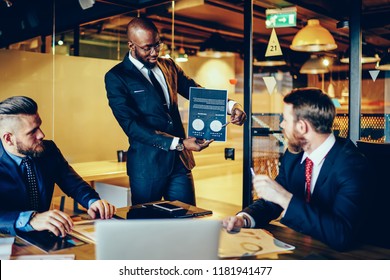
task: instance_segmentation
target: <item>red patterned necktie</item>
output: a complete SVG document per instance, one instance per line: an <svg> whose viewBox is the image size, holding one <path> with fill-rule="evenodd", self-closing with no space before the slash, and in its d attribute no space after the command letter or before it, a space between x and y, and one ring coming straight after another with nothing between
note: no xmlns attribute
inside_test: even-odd
<svg viewBox="0 0 390 280"><path fill-rule="evenodd" d="M308 158L306 158L305 165L305 170L306 188L306 192L305 199L306 197L306 202L310 202L311 194L311 180L313 165L313 161Z"/></svg>

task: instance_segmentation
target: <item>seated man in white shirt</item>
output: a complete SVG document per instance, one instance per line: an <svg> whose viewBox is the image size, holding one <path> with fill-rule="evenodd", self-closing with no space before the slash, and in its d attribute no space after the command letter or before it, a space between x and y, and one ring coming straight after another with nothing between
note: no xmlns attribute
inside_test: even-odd
<svg viewBox="0 0 390 280"><path fill-rule="evenodd" d="M332 127L336 112L333 102L327 95L317 88L304 88L294 90L284 97L284 103L283 120L280 125L288 142L288 148L282 158L278 176L274 180L265 175L258 175L253 177L253 187L260 199L256 201L235 216L224 218L223 225L229 231L243 227L260 228L282 215L281 223L297 231L311 236L338 250L346 250L356 243L364 212L363 208L364 190L367 184L366 172L367 166L366 159L349 139L335 137L332 132ZM311 159L312 164L305 168Z"/></svg>

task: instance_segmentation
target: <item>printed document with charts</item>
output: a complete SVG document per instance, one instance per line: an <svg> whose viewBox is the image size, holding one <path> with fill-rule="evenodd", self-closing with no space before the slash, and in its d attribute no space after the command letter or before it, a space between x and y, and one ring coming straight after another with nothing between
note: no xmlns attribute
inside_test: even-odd
<svg viewBox="0 0 390 280"><path fill-rule="evenodd" d="M295 247L276 239L264 230L260 229L253 229L243 228L237 233L228 233L224 228L221 232L221 236L219 250L219 258L240 257L246 257L259 255L273 253L278 253L286 251L290 251L295 249Z"/></svg>
<svg viewBox="0 0 390 280"><path fill-rule="evenodd" d="M86 242L91 243L95 243L96 239L95 235L95 231L94 220L93 220L87 215L82 215L82 214L78 216L73 216L72 219L74 223L74 227L71 233L70 234Z"/></svg>

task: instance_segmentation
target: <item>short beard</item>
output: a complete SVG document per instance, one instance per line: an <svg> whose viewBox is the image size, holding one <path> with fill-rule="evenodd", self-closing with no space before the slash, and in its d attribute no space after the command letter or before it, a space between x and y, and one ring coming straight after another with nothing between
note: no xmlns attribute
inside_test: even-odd
<svg viewBox="0 0 390 280"><path fill-rule="evenodd" d="M156 65L155 63L151 63L149 62L141 56L137 50L137 48L135 48L134 51L134 57L139 61L144 64L144 66L148 69L153 69Z"/></svg>
<svg viewBox="0 0 390 280"><path fill-rule="evenodd" d="M306 139L299 135L294 131L292 136L291 139L288 139L287 137L288 144L288 148L291 153L297 154L303 151L303 148L308 145Z"/></svg>
<svg viewBox="0 0 390 280"><path fill-rule="evenodd" d="M291 153L296 154L300 153L301 151L302 153L302 148L298 145L297 144L288 142L288 149Z"/></svg>
<svg viewBox="0 0 390 280"><path fill-rule="evenodd" d="M42 142L34 147L36 148L29 148L29 149L22 147L24 146L19 143L21 142L17 142L16 144L17 152L20 154L34 158L37 158L42 156L45 150L43 143L44 142Z"/></svg>

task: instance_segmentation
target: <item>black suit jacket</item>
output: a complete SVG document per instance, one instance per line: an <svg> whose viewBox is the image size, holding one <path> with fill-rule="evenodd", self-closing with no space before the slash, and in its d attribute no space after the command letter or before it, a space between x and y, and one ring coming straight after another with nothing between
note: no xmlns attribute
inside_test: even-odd
<svg viewBox="0 0 390 280"><path fill-rule="evenodd" d="M359 236L359 230L365 218L364 201L367 184L367 162L365 157L361 154L350 140L340 138L336 138L336 142L326 157L315 185L310 204L306 203L304 195L305 189L305 168L304 163L300 163L303 153L293 154L287 150L281 160L280 172L275 180L294 195L281 221L282 223L299 232L310 235L336 249L343 250L353 245ZM282 211L282 207L273 203L259 200L243 210L252 216L256 222L256 227L261 227L267 224L270 220L278 218Z"/></svg>
<svg viewBox="0 0 390 280"><path fill-rule="evenodd" d="M34 163L36 167L42 186L40 186L40 207L39 212L43 212L49 210L52 198L55 183L61 188L63 192L74 199L87 209L88 203L93 198L99 199L98 195L73 169L64 158L54 142L46 140L44 142L45 150L44 154L38 158L34 158ZM34 210L28 208L29 203L28 198L27 188L20 169L5 151L0 141L0 232L15 235L15 230L14 225L21 212L25 211Z"/></svg>
<svg viewBox="0 0 390 280"><path fill-rule="evenodd" d="M128 137L130 146L127 157L127 171L130 178L159 178L170 174L174 165L175 153L169 152L173 137L185 138L185 132L178 109L178 93L188 100L189 96L189 88L199 86L195 81L188 77L178 65L171 59L159 58L157 63L163 74L168 87L170 98L170 109L168 114L165 110L158 94L153 86L133 64L129 59L127 54L122 62L115 66L106 74L105 79L106 88L109 104L115 117ZM185 150L179 154L187 169L192 169L195 165L194 159L191 152Z"/></svg>

